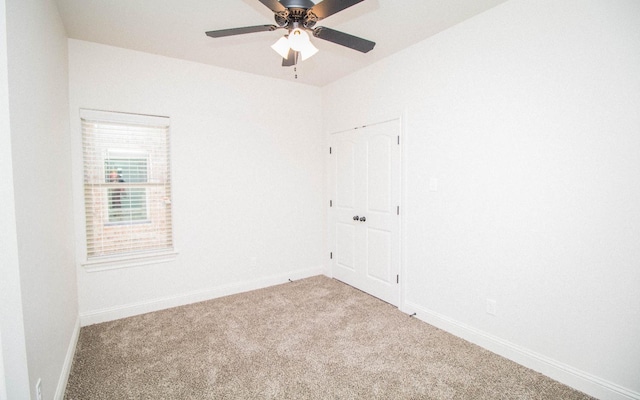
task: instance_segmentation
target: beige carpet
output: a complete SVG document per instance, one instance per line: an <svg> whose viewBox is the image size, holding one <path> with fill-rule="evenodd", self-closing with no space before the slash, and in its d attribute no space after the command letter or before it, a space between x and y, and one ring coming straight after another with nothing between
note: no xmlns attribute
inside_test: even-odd
<svg viewBox="0 0 640 400"><path fill-rule="evenodd" d="M65 396L67 400L96 399L590 399L586 395L400 312L396 308L337 281L319 276L265 289L82 328Z"/></svg>

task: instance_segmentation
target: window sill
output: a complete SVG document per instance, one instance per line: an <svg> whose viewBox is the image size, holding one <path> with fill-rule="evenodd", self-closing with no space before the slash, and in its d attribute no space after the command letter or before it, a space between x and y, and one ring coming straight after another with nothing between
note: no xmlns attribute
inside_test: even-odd
<svg viewBox="0 0 640 400"><path fill-rule="evenodd" d="M88 261L82 262L81 265L87 272L95 272L118 269L142 266L147 265L174 261L176 259L178 252L174 251L168 251L164 252L156 252L134 255L115 257L106 257L98 258Z"/></svg>

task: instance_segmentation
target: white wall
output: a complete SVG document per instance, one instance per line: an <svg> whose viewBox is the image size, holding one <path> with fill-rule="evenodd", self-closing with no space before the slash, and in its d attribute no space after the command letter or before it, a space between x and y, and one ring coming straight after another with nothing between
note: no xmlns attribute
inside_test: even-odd
<svg viewBox="0 0 640 400"><path fill-rule="evenodd" d="M23 315L20 286L20 277L16 231L14 192L13 187L13 170L11 148L7 52L7 42L6 29L0 29L0 169L3 173L4 179L0 180L0 252L2 261L0 264L0 399L4 400L10 398L29 398L29 385L24 332ZM6 15L5 0L0 0L0 25L4 28L6 24Z"/></svg>
<svg viewBox="0 0 640 400"><path fill-rule="evenodd" d="M115 270L88 272L81 266L77 267L81 323L87 324L205 299L323 272L322 260L323 180L322 132L320 128L320 89L164 57L69 39L71 133L73 138L74 176L73 181L76 204L77 260L84 260L84 219L82 203L82 170L79 108L85 108L167 116L171 118L174 238L179 255L175 261Z"/></svg>
<svg viewBox="0 0 640 400"><path fill-rule="evenodd" d="M640 397L640 267L640 3L634 0L538 1L512 0L323 89L323 123L326 134L392 116L405 116L404 161L404 309L420 317L603 398ZM497 316L486 314L486 299L497 301ZM438 191L428 190L430 179L438 179Z"/></svg>
<svg viewBox="0 0 640 400"><path fill-rule="evenodd" d="M4 358L2 352L2 341L1 328L0 331L0 400L5 400L8 398L7 395L6 382L4 366Z"/></svg>
<svg viewBox="0 0 640 400"><path fill-rule="evenodd" d="M38 378L42 378L43 398L52 398L66 377L72 343L77 332L77 296L74 263L74 241L72 217L70 142L68 128L68 80L66 35L55 4L52 0L27 1L19 0L6 0L6 21L11 152L12 160L12 179L15 203L15 225L19 271L13 271L12 276L19 276L19 282L12 282L11 290L21 293L24 333L29 379L27 390L33 391ZM9 398L25 398L22 384L15 392L10 388ZM22 361L15 368L23 368ZM10 257L9 262L15 264L15 260ZM2 334L5 341L4 328Z"/></svg>

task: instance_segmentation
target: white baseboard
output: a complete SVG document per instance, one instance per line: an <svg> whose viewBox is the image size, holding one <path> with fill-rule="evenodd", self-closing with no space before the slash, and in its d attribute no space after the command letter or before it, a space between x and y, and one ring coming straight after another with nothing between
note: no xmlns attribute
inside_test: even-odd
<svg viewBox="0 0 640 400"><path fill-rule="evenodd" d="M59 379L54 397L55 400L62 400L64 396L69 378L77 344L79 336L80 330L80 316L76 320L75 326L72 335Z"/></svg>
<svg viewBox="0 0 640 400"><path fill-rule="evenodd" d="M244 292L263 288L287 282L289 279L294 280L302 279L318 275L326 275L327 270L323 267L318 267L307 269L294 271L289 273L258 279L251 281L230 284L212 288L168 297L158 298L140 302L86 312L80 314L80 322L81 326L86 326L98 323L110 321L156 311L203 301L225 296Z"/></svg>
<svg viewBox="0 0 640 400"><path fill-rule="evenodd" d="M592 396L602 400L640 400L640 393L634 391L580 370L497 337L410 302L405 300L401 311L411 314L415 312L417 318L427 323L484 348L506 358Z"/></svg>

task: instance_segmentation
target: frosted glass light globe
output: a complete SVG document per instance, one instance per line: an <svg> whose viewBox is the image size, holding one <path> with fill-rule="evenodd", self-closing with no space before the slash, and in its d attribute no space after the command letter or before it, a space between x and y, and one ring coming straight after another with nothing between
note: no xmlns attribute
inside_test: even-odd
<svg viewBox="0 0 640 400"><path fill-rule="evenodd" d="M309 39L309 35L304 31L298 28L292 30L289 36L289 44L291 48L295 51L302 51L308 43L310 43Z"/></svg>

